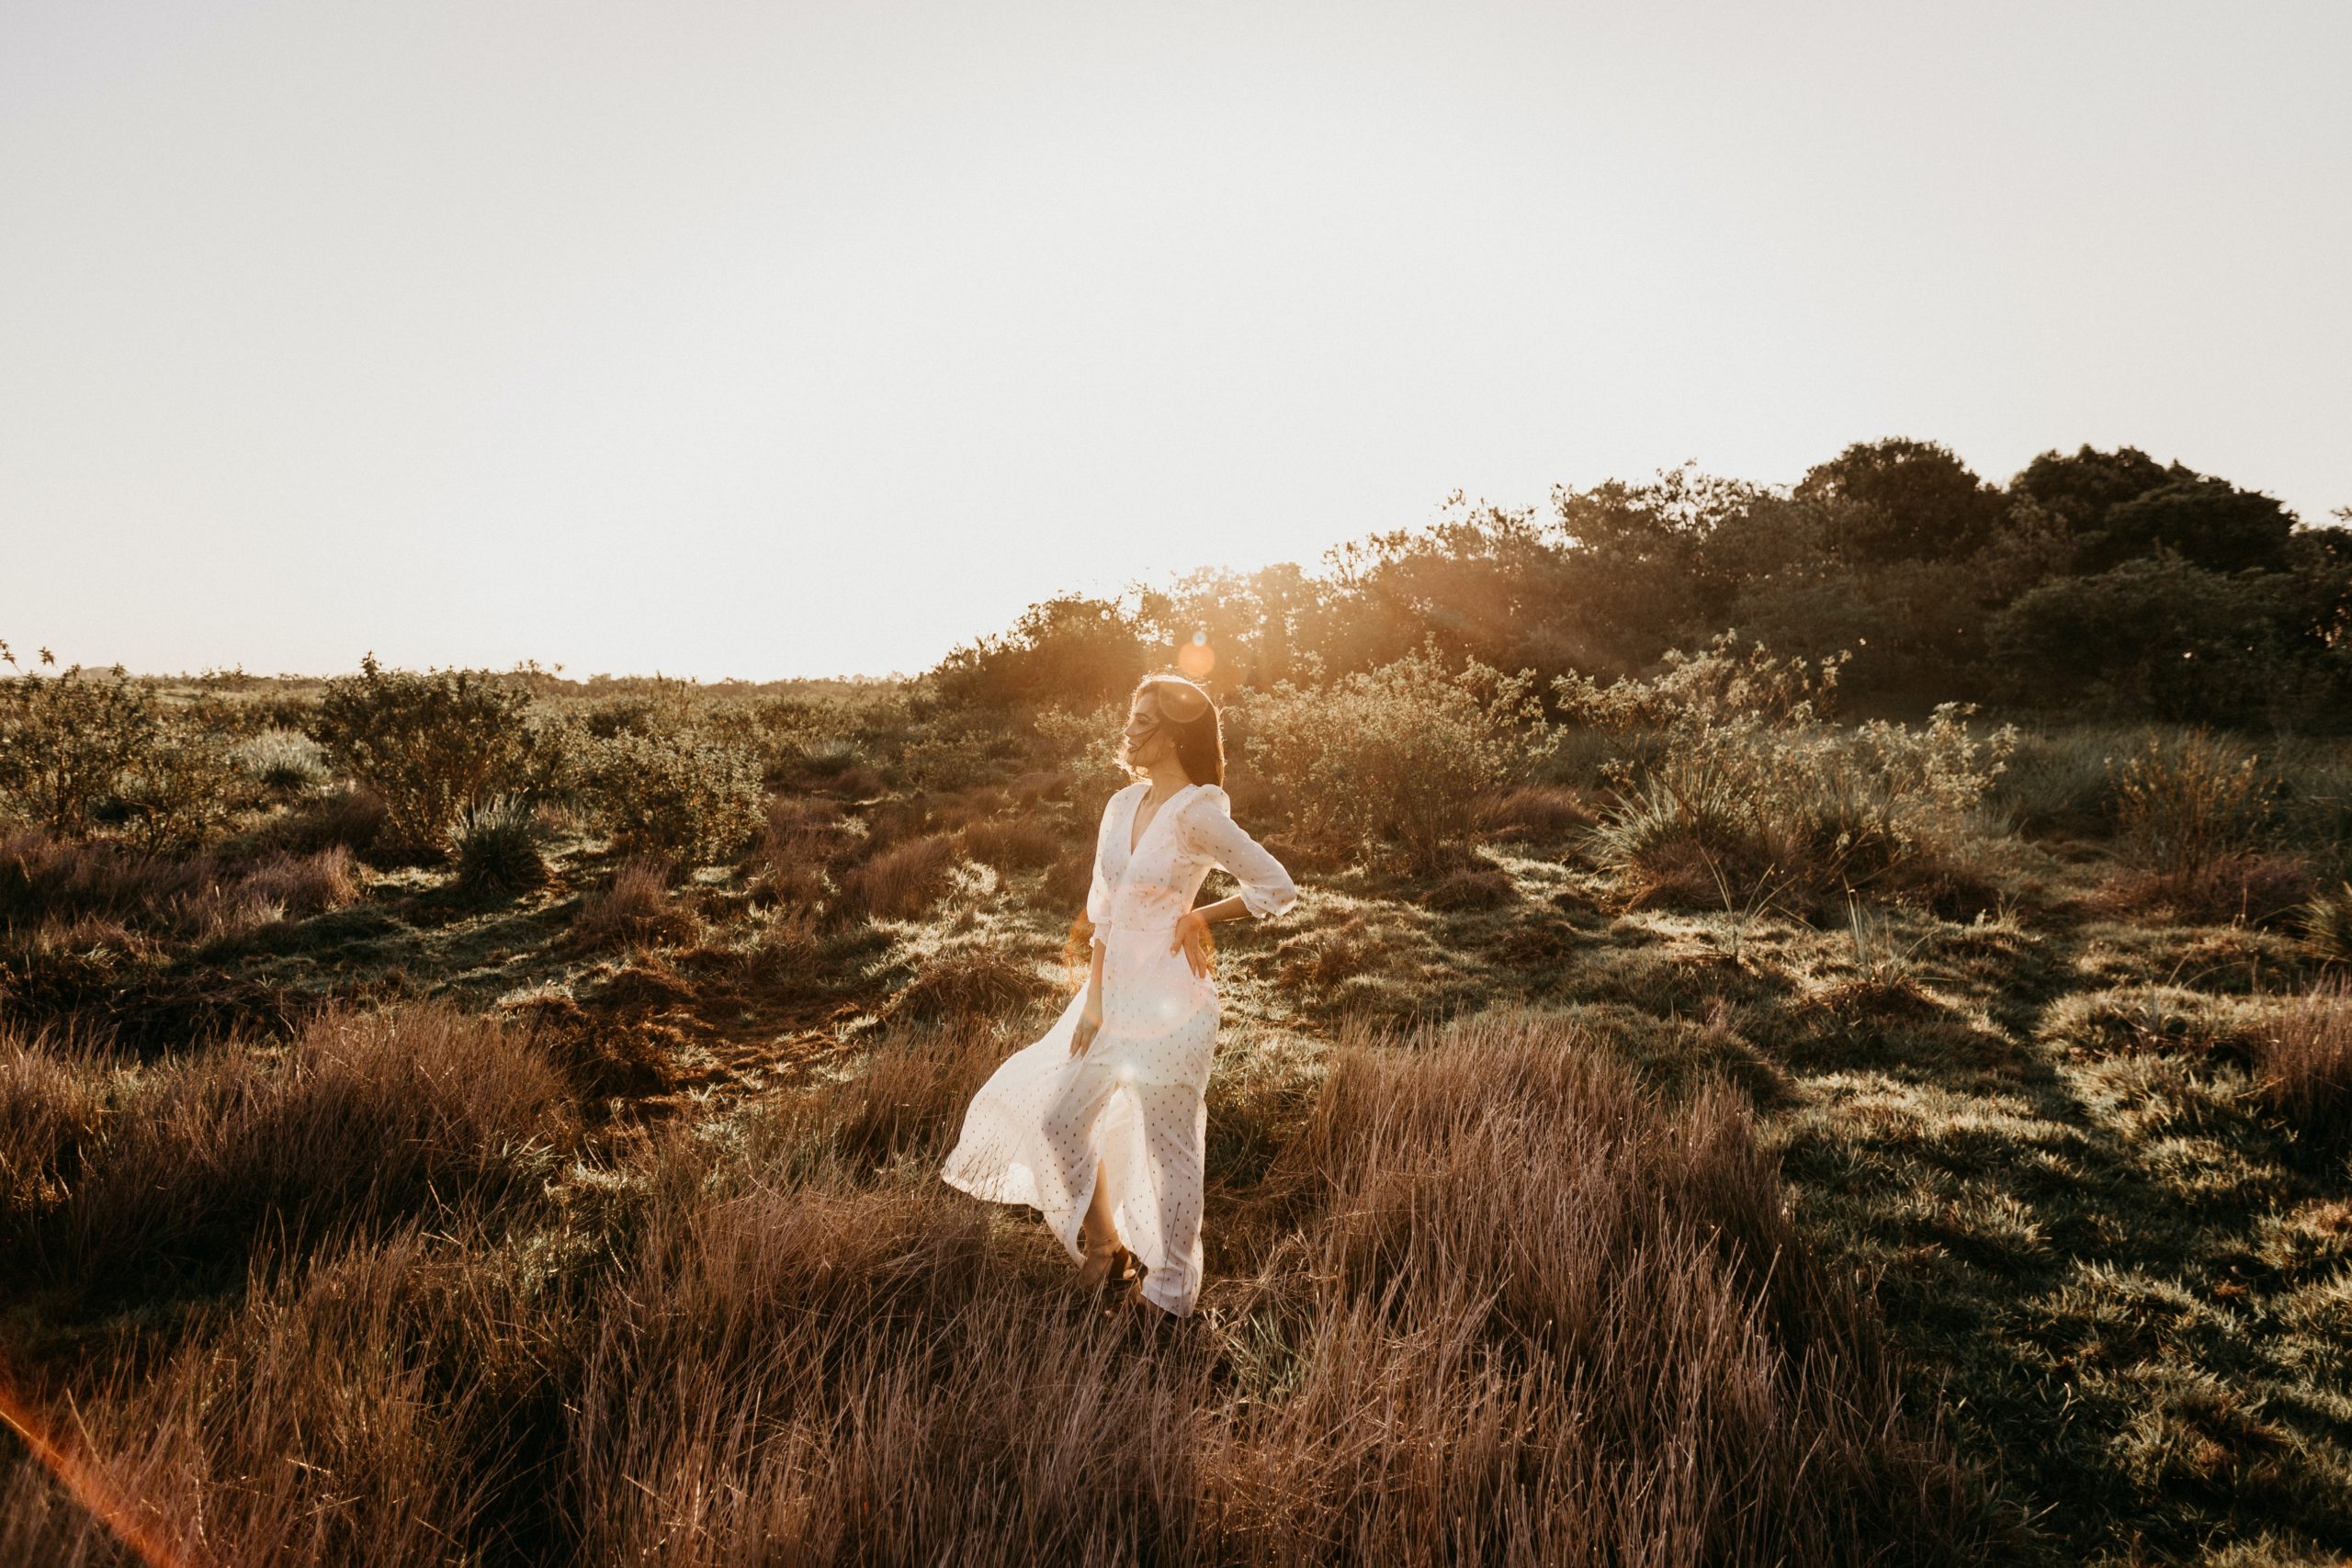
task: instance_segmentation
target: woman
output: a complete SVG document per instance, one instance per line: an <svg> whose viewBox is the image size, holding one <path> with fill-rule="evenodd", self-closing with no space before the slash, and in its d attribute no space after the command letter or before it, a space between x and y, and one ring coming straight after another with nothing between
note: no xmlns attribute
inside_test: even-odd
<svg viewBox="0 0 2352 1568"><path fill-rule="evenodd" d="M1295 902L1297 891L1285 869L1230 818L1218 712L1204 690L1178 675L1148 676L1134 691L1120 761L1139 778L1113 795L1101 818L1086 913L1094 929L1090 979L1045 1036L1007 1058L974 1097L942 1179L987 1201L1035 1206L1080 1268L1081 1286L1099 1286L1117 1265L1132 1282L1114 1309L1148 1302L1178 1317L1190 1314L1200 1285L1206 1089L1219 1008L1208 964L1208 926L1244 915L1278 916ZM1242 892L1196 909L1193 901L1213 864L1235 875Z"/></svg>

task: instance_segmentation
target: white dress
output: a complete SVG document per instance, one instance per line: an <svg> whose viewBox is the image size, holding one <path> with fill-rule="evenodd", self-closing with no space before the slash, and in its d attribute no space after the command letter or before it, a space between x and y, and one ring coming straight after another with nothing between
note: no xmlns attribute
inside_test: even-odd
<svg viewBox="0 0 2352 1568"><path fill-rule="evenodd" d="M1277 860L1233 821L1227 792L1215 784L1187 784L1161 804L1130 854L1132 825L1149 784L1139 780L1112 795L1102 817L1087 908L1102 957L1102 1025L1082 1055L1069 1051L1086 991L1082 986L1045 1036L1005 1059L974 1097L941 1175L950 1185L989 1201L1036 1207L1074 1260L1083 1259L1078 1235L1100 1163L1114 1197L1116 1233L1147 1267L1142 1297L1178 1317L1191 1314L1200 1283L1206 1088L1219 1010L1214 979L1195 976L1181 948L1170 951L1175 921L1193 903L1213 864L1235 875L1247 910L1261 919L1284 912L1297 897L1294 881Z"/></svg>

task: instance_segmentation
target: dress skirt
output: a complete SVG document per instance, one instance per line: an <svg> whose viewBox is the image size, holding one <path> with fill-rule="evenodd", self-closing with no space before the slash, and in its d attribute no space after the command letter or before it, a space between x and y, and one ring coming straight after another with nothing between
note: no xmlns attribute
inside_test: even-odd
<svg viewBox="0 0 2352 1568"><path fill-rule="evenodd" d="M1044 1036L1006 1058L975 1095L966 1113L959 1140L941 1169L944 1181L986 1201L1036 1207L1074 1261L1082 1260L1080 1224L1092 1200L1098 1165L1113 1196L1114 1229L1146 1268L1141 1296L1175 1316L1190 1315L1202 1280L1206 1086L1219 1009L1213 981L1193 976L1182 952L1170 952L1171 931L1157 925L1146 929L1097 928L1104 942L1103 1023L1084 1055L1071 1056L1069 1046L1086 995L1082 987Z"/></svg>

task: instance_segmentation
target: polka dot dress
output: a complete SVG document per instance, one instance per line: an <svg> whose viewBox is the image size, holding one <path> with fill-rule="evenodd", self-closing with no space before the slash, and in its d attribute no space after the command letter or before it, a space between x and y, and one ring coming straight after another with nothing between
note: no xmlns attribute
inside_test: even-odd
<svg viewBox="0 0 2352 1568"><path fill-rule="evenodd" d="M1116 1234L1147 1267L1142 1297L1176 1316L1190 1314L1203 1270L1202 1224L1207 1086L1219 1008L1213 979L1195 976L1181 948L1170 950L1176 919L1192 907L1211 867L1233 874L1250 913L1265 919L1289 909L1297 893L1284 867L1233 821L1226 791L1213 784L1189 784L1164 801L1136 840L1132 827L1149 784L1140 780L1112 795L1101 821L1088 909L1102 955L1102 1026L1081 1056L1069 1051L1086 992L1082 986L1045 1036L1004 1060L968 1106L959 1140L940 1172L947 1183L988 1201L1037 1207L1075 1262L1083 1258L1079 1234L1099 1169L1111 1191Z"/></svg>

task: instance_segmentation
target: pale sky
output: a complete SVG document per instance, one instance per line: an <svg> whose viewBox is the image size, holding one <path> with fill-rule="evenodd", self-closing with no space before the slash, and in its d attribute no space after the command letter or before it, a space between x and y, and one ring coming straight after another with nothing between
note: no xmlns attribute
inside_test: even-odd
<svg viewBox="0 0 2352 1568"><path fill-rule="evenodd" d="M2275 495L2312 524L2352 501L2352 12L2343 0L1550 4L893 4L0 0L0 639L140 670L347 671L360 659L752 678L915 670L1057 591L1107 592L1198 565L1315 564L1336 541L1431 521L1449 491L1509 505L1679 463L1777 484L1859 439L1939 439L1996 482L2044 449L2127 444Z"/></svg>

